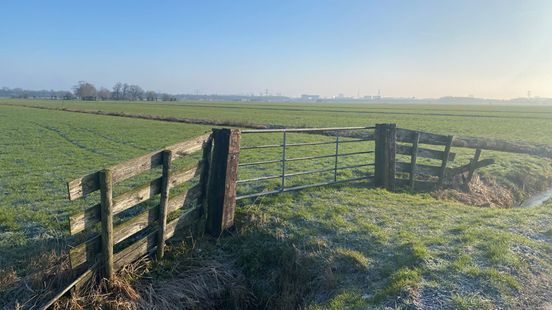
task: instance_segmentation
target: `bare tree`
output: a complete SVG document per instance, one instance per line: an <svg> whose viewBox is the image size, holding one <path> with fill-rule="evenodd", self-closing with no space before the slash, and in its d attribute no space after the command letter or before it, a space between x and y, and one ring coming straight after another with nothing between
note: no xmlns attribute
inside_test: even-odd
<svg viewBox="0 0 552 310"><path fill-rule="evenodd" d="M143 100L144 96L144 91L140 86L136 85L130 85L128 91L128 99L132 101L139 100Z"/></svg>
<svg viewBox="0 0 552 310"><path fill-rule="evenodd" d="M97 92L98 99L99 98L101 100L107 100L111 98L111 92L107 89L103 87Z"/></svg>
<svg viewBox="0 0 552 310"><path fill-rule="evenodd" d="M156 92L150 90L145 93L146 100L149 101L157 101L157 96Z"/></svg>
<svg viewBox="0 0 552 310"><path fill-rule="evenodd" d="M76 97L80 98L82 100L96 100L97 92L97 91L94 85L90 83L83 81L79 81L77 85L73 87L74 91Z"/></svg>
<svg viewBox="0 0 552 310"><path fill-rule="evenodd" d="M112 99L117 100L121 100L122 98L122 87L123 87L121 82L117 82L113 87L112 95Z"/></svg>
<svg viewBox="0 0 552 310"><path fill-rule="evenodd" d="M125 82L122 86L122 90L121 99L124 100L129 100L129 88L130 86L126 83Z"/></svg>

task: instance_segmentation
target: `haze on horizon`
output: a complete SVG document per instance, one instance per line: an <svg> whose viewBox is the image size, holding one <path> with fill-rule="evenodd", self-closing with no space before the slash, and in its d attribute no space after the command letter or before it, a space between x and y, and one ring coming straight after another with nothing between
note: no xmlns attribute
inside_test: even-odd
<svg viewBox="0 0 552 310"><path fill-rule="evenodd" d="M306 92L327 97L342 93L348 96L376 95L379 89L384 96L407 97L475 96L489 98L505 98L526 97L529 90L533 96L552 97L552 1L542 0L516 1L292 1L141 1L7 1L2 4L0 23L0 86L34 89L68 89L81 79L102 86L110 87L117 81L136 83L147 89L175 93L259 94L267 89L273 94L296 96Z"/></svg>

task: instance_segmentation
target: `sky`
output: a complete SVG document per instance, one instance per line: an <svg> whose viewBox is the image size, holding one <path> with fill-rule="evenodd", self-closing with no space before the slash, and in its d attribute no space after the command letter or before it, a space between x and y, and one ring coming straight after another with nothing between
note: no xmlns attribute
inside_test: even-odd
<svg viewBox="0 0 552 310"><path fill-rule="evenodd" d="M306 94L360 96L381 94L388 97L413 97L470 96L490 98L510 98L531 96L552 97L552 0L407 1L290 0L114 1L53 1L2 0L0 7L0 86L34 89L69 89L81 80L109 88L118 81L141 85L145 89L174 93L223 94L257 94L266 92L291 96Z"/></svg>

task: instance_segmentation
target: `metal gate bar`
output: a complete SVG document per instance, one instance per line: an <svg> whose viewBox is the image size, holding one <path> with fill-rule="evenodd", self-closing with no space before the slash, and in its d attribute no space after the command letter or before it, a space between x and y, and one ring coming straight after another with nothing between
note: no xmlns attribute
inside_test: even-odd
<svg viewBox="0 0 552 310"><path fill-rule="evenodd" d="M274 148L282 147L282 155L281 159L261 161L245 163L238 163L239 167L255 166L259 165L280 163L281 167L280 174L247 179L237 181L238 184L248 183L265 180L276 179L281 178L279 189L238 196L237 200L278 193L292 191L325 185L344 183L369 179L375 176L368 174L366 176L346 179L342 180L337 180L338 171L366 167L375 165L375 163L362 164L358 165L338 167L339 157L367 154L373 154L375 151L364 151L345 153L339 153L339 144L344 143L355 143L373 141L373 139L359 138L340 139L339 132L343 131L375 129L375 127L342 127L338 128L310 128L288 129L243 130L242 134L267 133L282 133L282 143L254 146L246 146L239 149L244 150ZM330 144L335 144L335 154L287 158L286 151L288 147L294 147L320 145L327 145ZM301 161L318 159L335 158L334 163L332 168L328 168L303 171L291 173L286 173L286 162ZM334 171L332 181L289 187L286 188L286 178L303 175L320 173ZM327 134L332 133L336 136L334 141L301 142L302 143L287 143L287 133L311 133L317 132Z"/></svg>

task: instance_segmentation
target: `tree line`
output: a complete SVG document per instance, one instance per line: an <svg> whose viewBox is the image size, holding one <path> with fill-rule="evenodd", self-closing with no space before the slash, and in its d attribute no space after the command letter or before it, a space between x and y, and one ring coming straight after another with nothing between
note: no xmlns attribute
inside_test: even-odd
<svg viewBox="0 0 552 310"><path fill-rule="evenodd" d="M84 81L79 81L78 84L73 87L73 93L76 98L83 100L116 100L137 101L139 100L156 101L160 100L165 101L176 101L175 97L165 93L159 94L154 91L146 91L138 85L118 82L110 90L104 87L96 88L96 86L91 83Z"/></svg>

